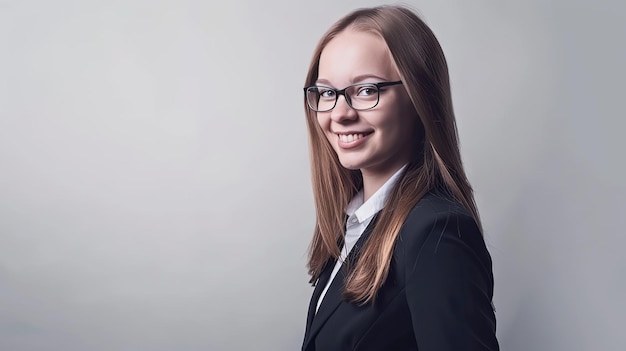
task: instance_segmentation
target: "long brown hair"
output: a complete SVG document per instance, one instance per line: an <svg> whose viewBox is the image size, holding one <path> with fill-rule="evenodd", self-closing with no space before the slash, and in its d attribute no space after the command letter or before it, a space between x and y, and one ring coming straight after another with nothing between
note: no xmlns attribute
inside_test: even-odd
<svg viewBox="0 0 626 351"><path fill-rule="evenodd" d="M344 298L355 303L366 303L374 301L378 290L387 279L394 245L402 224L417 201L429 191L436 189L464 206L480 226L479 217L470 185L463 169L458 144L457 130L453 111L447 65L442 49L431 30L414 12L402 6L381 6L356 10L338 21L324 34L315 50L304 86L314 85L317 78L320 58L322 51L329 41L347 28L374 33L385 41L421 123L423 144L418 153L414 156L391 192L384 208L379 215L377 224L363 248L357 262L351 266L345 283ZM341 165L335 152L318 124L315 112L308 109L305 100L305 106L309 136L313 191L316 209L316 223L309 251L308 268L312 284L316 281L329 260L338 258L344 235L345 213L347 204L363 185L360 171L346 169Z"/></svg>

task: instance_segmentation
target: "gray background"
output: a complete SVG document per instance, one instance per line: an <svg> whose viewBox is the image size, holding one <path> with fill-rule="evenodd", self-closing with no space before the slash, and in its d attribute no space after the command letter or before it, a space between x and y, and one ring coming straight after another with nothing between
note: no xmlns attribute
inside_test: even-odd
<svg viewBox="0 0 626 351"><path fill-rule="evenodd" d="M306 283L305 259L314 218L301 90L313 47L328 26L351 9L383 3L376 1L239 1L234 2L118 0L114 1L0 1L0 350L297 350L300 345L311 288ZM626 264L623 256L625 203L624 129L626 8L617 1L425 1L409 1L432 27L447 54L464 159L484 221L486 240L494 260L499 340L504 350L623 350L626 343Z"/></svg>

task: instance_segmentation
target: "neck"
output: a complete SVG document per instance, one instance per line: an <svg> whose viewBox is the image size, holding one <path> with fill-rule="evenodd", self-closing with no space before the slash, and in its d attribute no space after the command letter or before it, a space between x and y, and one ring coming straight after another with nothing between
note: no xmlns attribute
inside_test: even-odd
<svg viewBox="0 0 626 351"><path fill-rule="evenodd" d="M399 165L383 172L373 172L363 169L361 170L363 182L364 202L366 201L390 179L392 175L396 173L403 165Z"/></svg>

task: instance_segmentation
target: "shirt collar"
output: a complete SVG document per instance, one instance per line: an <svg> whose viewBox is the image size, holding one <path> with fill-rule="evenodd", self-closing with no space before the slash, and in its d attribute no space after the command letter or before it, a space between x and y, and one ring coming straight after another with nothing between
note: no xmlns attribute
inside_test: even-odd
<svg viewBox="0 0 626 351"><path fill-rule="evenodd" d="M400 175L406 166L406 164L398 170L364 203L364 198L363 189L360 190L349 203L346 210L346 214L351 218L354 214L360 223L368 219L381 210L382 210L389 195Z"/></svg>

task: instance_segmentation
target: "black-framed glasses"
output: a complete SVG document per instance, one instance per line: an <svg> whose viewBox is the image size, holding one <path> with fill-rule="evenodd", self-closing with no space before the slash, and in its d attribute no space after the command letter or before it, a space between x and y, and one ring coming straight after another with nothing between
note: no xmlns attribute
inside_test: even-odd
<svg viewBox="0 0 626 351"><path fill-rule="evenodd" d="M348 105L355 110L368 110L376 107L380 99L380 90L384 87L402 84L402 81L392 81L394 82L364 83L351 85L341 90L339 90L326 86L316 85L304 88L307 104L310 109L317 112L326 112L332 110L336 105L339 95L343 95Z"/></svg>

